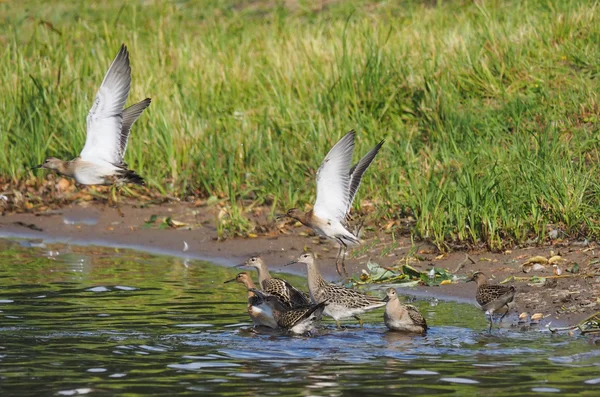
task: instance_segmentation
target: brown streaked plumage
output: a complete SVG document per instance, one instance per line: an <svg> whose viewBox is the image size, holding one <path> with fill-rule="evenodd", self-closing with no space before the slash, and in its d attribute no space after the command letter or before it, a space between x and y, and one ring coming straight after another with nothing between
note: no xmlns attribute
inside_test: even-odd
<svg viewBox="0 0 600 397"><path fill-rule="evenodd" d="M390 330L397 331L423 334L427 329L426 319L424 318L415 306L402 304L399 300L396 290L390 287L386 292L387 296L383 300L387 302L384 314L384 323Z"/></svg>
<svg viewBox="0 0 600 397"><path fill-rule="evenodd" d="M276 296L289 308L303 307L309 305L310 301L304 293L293 286L284 279L271 277L266 263L258 256L253 256L237 267L252 267L257 269L259 280L259 284L264 292Z"/></svg>
<svg viewBox="0 0 600 397"><path fill-rule="evenodd" d="M499 321L500 323L509 310L508 304L513 301L516 291L514 286L493 285L487 284L487 278L482 272L478 271L473 274L471 278L466 282L475 281L477 284L476 299L481 308L490 318L490 324L489 331L491 331L493 324L493 317L494 313L503 310L505 311Z"/></svg>
<svg viewBox="0 0 600 397"><path fill-rule="evenodd" d="M327 303L323 302L318 304L310 304L302 307L290 308L282 302L278 297L256 289L250 290L271 306L272 312L277 323L280 328L290 331L292 333L301 335L312 331L316 325L321 319L323 311Z"/></svg>
<svg viewBox="0 0 600 397"><path fill-rule="evenodd" d="M278 328L277 320L275 318L272 309L272 305L268 304L259 296L254 292L256 287L250 276L245 272L240 272L235 278L224 282L224 283L237 282L245 286L245 287L248 292L248 300L247 311L255 326L265 326L271 328Z"/></svg>
<svg viewBox="0 0 600 397"><path fill-rule="evenodd" d="M347 218L364 173L374 159L385 141L381 141L356 164L352 166L352 157L354 146L355 132L352 130L339 140L328 153L318 169L316 178L317 192L315 203L312 210L305 213L295 208L289 209L284 216L297 220L317 233L335 242L340 246L336 260L336 270L340 276L348 276L344 264L345 257L348 246L361 244L359 237L347 229Z"/></svg>
<svg viewBox="0 0 600 397"><path fill-rule="evenodd" d="M328 302L322 314L334 318L339 329L340 325L339 320L350 317L353 317L358 320L361 327L363 326L362 318L358 317L362 313L376 309L385 305L382 299L364 294L358 291L329 283L324 280L317 267L314 255L311 253L304 253L297 259L287 265L300 262L306 264L307 268L308 283L312 302L316 303Z"/></svg>

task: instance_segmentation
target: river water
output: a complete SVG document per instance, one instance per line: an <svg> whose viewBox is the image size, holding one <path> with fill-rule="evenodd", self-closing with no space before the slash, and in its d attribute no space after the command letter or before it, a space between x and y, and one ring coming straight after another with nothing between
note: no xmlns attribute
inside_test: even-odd
<svg viewBox="0 0 600 397"><path fill-rule="evenodd" d="M204 262L121 249L47 244L22 240L0 240L0 396L142 395L305 396L379 395L520 396L551 394L565 396L600 396L600 350L597 339L505 328L488 333L484 314L472 305L421 299L413 303L421 309L432 329L424 336L409 336L387 331L382 320L383 312L379 310L364 317L365 327L359 329L356 322L348 321L345 329L337 330L333 321L325 320L317 334L307 337L254 333L246 312L245 293L239 284L222 282L235 276L237 270ZM305 289L305 279L288 276L291 282Z"/></svg>

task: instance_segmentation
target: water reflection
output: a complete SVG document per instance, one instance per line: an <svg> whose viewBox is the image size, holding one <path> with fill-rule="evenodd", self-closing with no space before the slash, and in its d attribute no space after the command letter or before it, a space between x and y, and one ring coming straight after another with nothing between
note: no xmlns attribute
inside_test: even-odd
<svg viewBox="0 0 600 397"><path fill-rule="evenodd" d="M586 339L504 329L489 335L481 312L473 306L454 303L419 301L415 303L432 324L426 336L409 336L387 331L382 322L382 312L368 313L363 330L350 322L345 330L336 330L333 322L326 322L314 337L292 337L273 332L254 332L245 311L244 294L235 286L222 285L222 281L234 277L235 270L188 259L184 260L126 250L74 247L53 244L0 241L0 395L21 395L149 394L170 395L199 392L203 395L315 395L339 396L357 392L382 395L470 395L474 394L507 396L549 393L564 395L596 395L600 390L600 351ZM291 278L296 285L304 286L304 279Z"/></svg>

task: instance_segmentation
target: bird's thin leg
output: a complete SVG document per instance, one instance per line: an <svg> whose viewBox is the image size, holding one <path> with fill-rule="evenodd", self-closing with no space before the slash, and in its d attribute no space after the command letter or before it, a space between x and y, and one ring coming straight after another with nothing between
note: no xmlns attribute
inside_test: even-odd
<svg viewBox="0 0 600 397"><path fill-rule="evenodd" d="M124 217L124 214L121 209L117 197L118 189L117 185L113 184L111 187L111 191L109 197L109 203L113 203L112 204L116 209L120 217Z"/></svg>
<svg viewBox="0 0 600 397"><path fill-rule="evenodd" d="M493 312L486 312L486 317L489 316L489 320L490 324L488 331L488 333L492 333L491 332L493 325Z"/></svg>
<svg viewBox="0 0 600 397"><path fill-rule="evenodd" d="M503 319L508 313L509 309L508 305L504 305L506 306L506 310L502 316L500 318L498 322L500 324Z"/></svg>
<svg viewBox="0 0 600 397"><path fill-rule="evenodd" d="M336 269L338 273L340 276L348 278L348 274L345 268L345 264L344 262L347 248L346 244L342 241L338 240L340 247L337 258L336 259Z"/></svg>
<svg viewBox="0 0 600 397"><path fill-rule="evenodd" d="M363 321L360 317L356 316L353 317L359 321L359 324L362 329L363 327Z"/></svg>
<svg viewBox="0 0 600 397"><path fill-rule="evenodd" d="M341 328L341 324L340 324L339 320L335 320L337 328L339 329Z"/></svg>

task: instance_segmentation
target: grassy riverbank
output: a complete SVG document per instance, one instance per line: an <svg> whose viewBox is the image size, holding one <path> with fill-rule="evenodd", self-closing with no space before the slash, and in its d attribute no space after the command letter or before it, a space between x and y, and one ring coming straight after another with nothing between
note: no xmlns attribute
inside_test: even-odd
<svg viewBox="0 0 600 397"><path fill-rule="evenodd" d="M243 211L250 202L280 209L310 203L314 196L314 174L327 150L349 129L356 129L361 154L384 137L387 143L364 179L356 206L360 210L360 199L374 202L373 220L410 216L417 219L412 232L444 246L444 241L482 241L493 247L545 236L550 226L570 234L598 235L600 216L598 200L600 93L600 10L597 2L557 0L544 1L518 0L484 2L459 1L351 2L322 1L172 2L75 2L40 8L32 1L2 3L3 26L0 55L0 147L5 155L0 157L0 177L12 188L32 178L41 183L46 176L27 169L47 156L75 157L85 141L85 117L105 71L123 41L130 47L133 75L131 102L152 96L153 104L134 127L126 158L130 166L146 178L150 189L163 195L225 198L232 217L231 229L249 230Z"/></svg>

